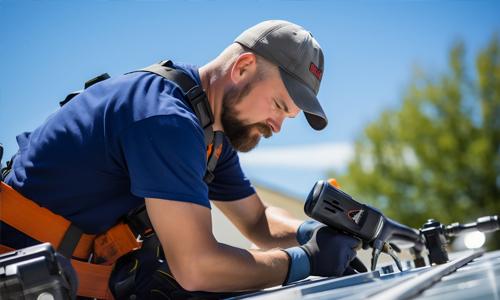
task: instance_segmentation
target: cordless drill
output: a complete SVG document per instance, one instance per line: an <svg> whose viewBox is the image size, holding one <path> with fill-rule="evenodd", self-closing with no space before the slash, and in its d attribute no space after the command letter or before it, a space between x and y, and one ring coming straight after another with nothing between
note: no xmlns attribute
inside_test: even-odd
<svg viewBox="0 0 500 300"><path fill-rule="evenodd" d="M399 259L391 246L391 242L411 244L416 262L420 266L426 265L420 255L425 245L429 253L429 263L442 264L448 261L446 246L450 238L465 233L473 231L490 232L500 230L500 223L498 216L488 216L479 218L476 222L465 224L454 223L446 226L435 220L429 220L419 231L394 221L386 217L378 210L368 205L360 203L338 188L336 181L317 181L307 198L304 208L305 213L310 217L336 230L356 237L362 240L364 245L373 247L371 266L372 271L375 269L380 252L385 252L391 256L400 270L403 270Z"/></svg>
<svg viewBox="0 0 500 300"><path fill-rule="evenodd" d="M386 217L378 210L370 206L360 203L327 181L318 181L314 186L307 198L304 208L305 213L310 217L330 227L339 231L356 237L362 240L363 244L373 247L371 266L372 271L375 269L380 252L386 252L394 259L399 269L402 270L401 263L388 241L401 241L412 244L417 253L420 253L424 245L424 241L418 230L406 226L398 223Z"/></svg>

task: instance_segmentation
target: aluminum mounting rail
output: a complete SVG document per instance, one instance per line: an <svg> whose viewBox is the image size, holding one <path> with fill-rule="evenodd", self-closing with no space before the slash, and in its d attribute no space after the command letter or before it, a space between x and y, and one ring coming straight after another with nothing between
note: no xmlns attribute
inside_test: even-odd
<svg viewBox="0 0 500 300"><path fill-rule="evenodd" d="M433 267L432 269L421 274L415 277L402 282L393 287L380 292L376 292L368 297L372 300L377 300L410 299L424 291L445 276L455 271L483 254L483 251L478 251L460 257L447 263Z"/></svg>

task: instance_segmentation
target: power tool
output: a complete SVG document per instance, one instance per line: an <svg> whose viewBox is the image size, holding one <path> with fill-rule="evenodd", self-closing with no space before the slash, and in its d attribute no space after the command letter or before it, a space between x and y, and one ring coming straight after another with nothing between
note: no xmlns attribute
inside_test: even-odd
<svg viewBox="0 0 500 300"><path fill-rule="evenodd" d="M438 221L430 218L422 227L420 231L425 238L427 248L429 252L429 262L439 264L445 263L449 260L446 246L451 237L454 237L466 233L475 231L486 232L496 231L496 230L500 229L500 223L497 215L493 216L486 216L478 218L475 222L464 224L455 223L445 226Z"/></svg>
<svg viewBox="0 0 500 300"><path fill-rule="evenodd" d="M5 253L0 255L0 299L8 300L21 299L29 300L50 299L57 300L76 299L76 294L78 283L76 274L69 260L57 253L49 243L45 243Z"/></svg>
<svg viewBox="0 0 500 300"><path fill-rule="evenodd" d="M441 225L438 221L430 220L419 230L403 225L384 216L378 209L359 202L335 186L337 181L321 181L316 182L305 203L304 210L308 216L338 231L361 239L365 248L373 247L371 266L371 271L375 270L379 256L383 252L389 254L394 260L399 270L402 271L401 262L393 248L399 250L397 245L410 247L415 257L416 267L425 265L421 253L425 246L429 252L429 263L441 264L447 262L448 258L445 246L450 237L477 229L484 232L498 230L500 226L497 216L479 218L478 222L462 225L457 223L447 226Z"/></svg>

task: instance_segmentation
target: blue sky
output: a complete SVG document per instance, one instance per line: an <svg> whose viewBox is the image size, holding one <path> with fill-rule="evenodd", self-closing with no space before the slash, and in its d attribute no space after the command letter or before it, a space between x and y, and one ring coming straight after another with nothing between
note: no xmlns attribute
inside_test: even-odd
<svg viewBox="0 0 500 300"><path fill-rule="evenodd" d="M309 128L303 116L285 123L281 133L264 142L252 153L241 156L242 163L250 179L300 197L305 196L315 181L322 178L328 168L342 170L352 155L352 143L367 123L375 118L385 108L397 105L416 65L430 73L438 74L446 69L448 51L455 40L462 39L467 44L468 60L472 65L475 53L486 45L494 32L500 32L500 1L473 0L467 1L432 0L398 1L286 1L237 1L164 1L160 0L126 1L40 1L0 0L0 142L4 144L7 157L16 151L15 135L33 129L58 108L58 103L68 92L82 88L84 81L104 72L117 75L142 67L166 58L201 65L211 60L243 30L261 21L269 19L284 19L300 24L312 32L324 50L325 58L325 71L319 95L330 121L327 130L318 133Z"/></svg>

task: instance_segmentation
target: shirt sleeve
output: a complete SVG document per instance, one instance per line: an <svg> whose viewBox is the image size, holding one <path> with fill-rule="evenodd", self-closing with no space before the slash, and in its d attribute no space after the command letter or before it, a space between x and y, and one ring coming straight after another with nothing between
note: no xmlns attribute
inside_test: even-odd
<svg viewBox="0 0 500 300"><path fill-rule="evenodd" d="M136 122L121 134L120 139L129 174L131 185L131 192L138 197L148 197L196 203L211 208L208 199L208 188L203 179L206 167L205 147L202 129L196 125L194 120L176 115L161 115L147 118Z"/></svg>
<svg viewBox="0 0 500 300"><path fill-rule="evenodd" d="M226 136L225 138L222 152L214 172L214 180L209 185L209 200L228 201L238 200L249 196L255 193L255 190L250 181L244 174L241 167L237 153L231 145Z"/></svg>

